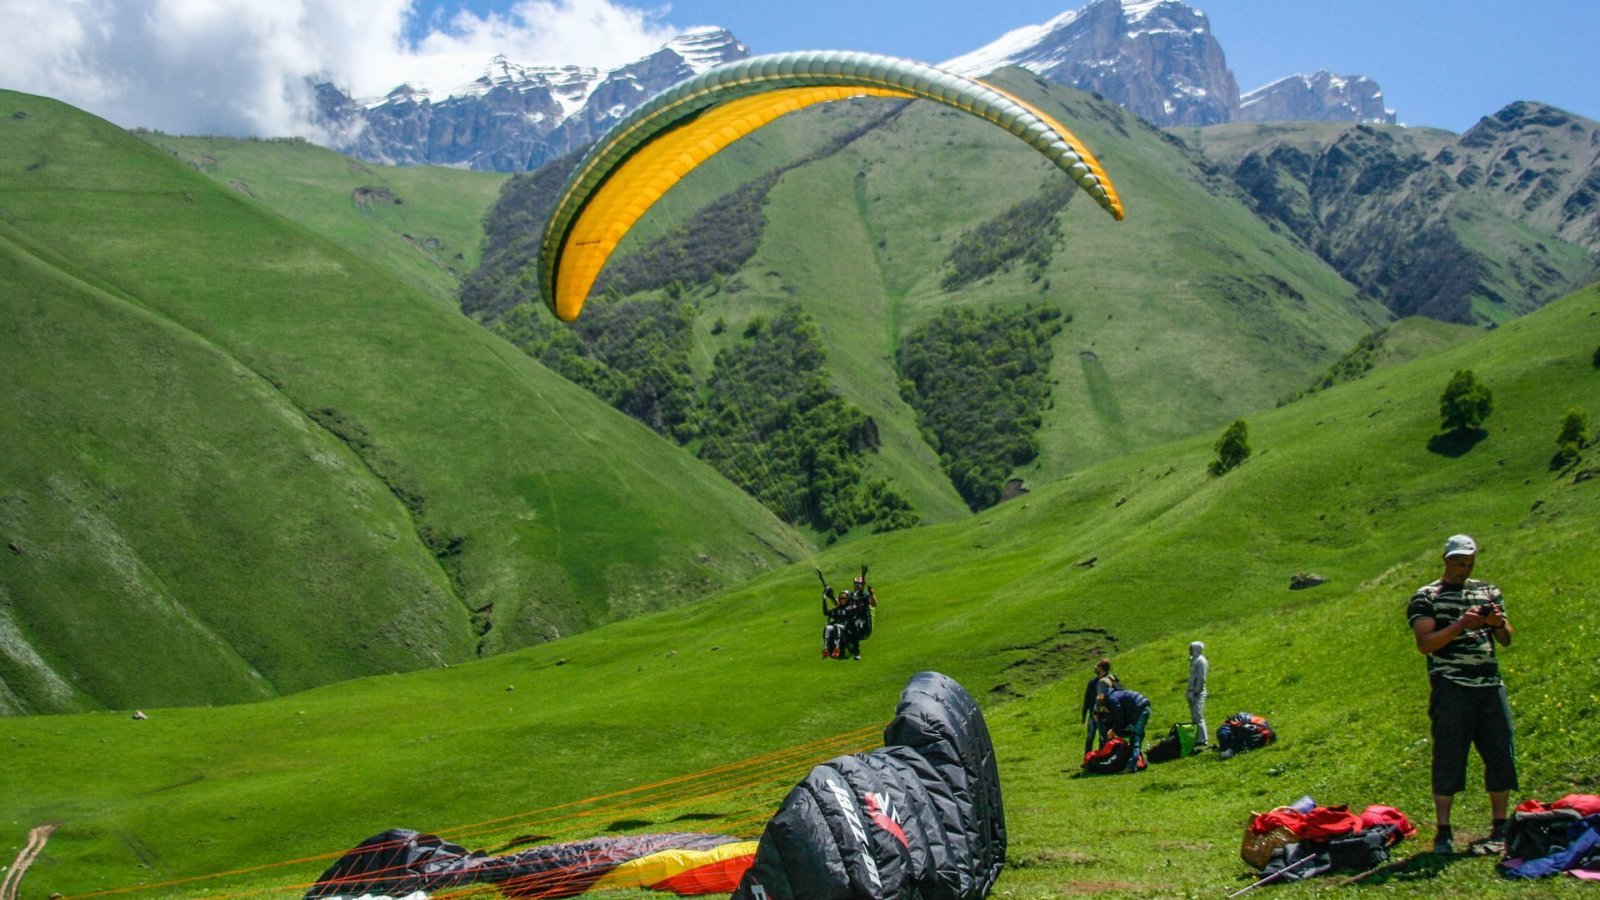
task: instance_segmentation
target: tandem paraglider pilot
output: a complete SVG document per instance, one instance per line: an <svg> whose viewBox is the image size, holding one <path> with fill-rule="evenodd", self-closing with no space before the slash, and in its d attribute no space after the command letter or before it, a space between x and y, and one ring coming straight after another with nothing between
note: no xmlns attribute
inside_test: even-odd
<svg viewBox="0 0 1600 900"><path fill-rule="evenodd" d="M1442 577L1418 589L1408 602L1407 613L1418 651L1426 656L1431 691L1428 710L1432 741L1432 787L1437 826L1434 853L1446 856L1454 851L1451 812L1454 795L1465 789L1468 750L1475 747L1484 765L1484 785L1490 800L1492 819L1490 836L1470 846L1473 853L1485 854L1503 852L1510 791L1518 787L1509 704L1496 659L1496 647L1510 647L1513 635L1500 590L1492 583L1471 578L1479 547L1469 535L1457 534L1445 541Z"/></svg>

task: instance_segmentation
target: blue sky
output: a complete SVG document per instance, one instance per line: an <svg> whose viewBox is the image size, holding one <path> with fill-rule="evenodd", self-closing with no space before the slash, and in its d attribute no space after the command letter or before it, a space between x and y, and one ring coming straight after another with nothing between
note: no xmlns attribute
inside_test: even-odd
<svg viewBox="0 0 1600 900"><path fill-rule="evenodd" d="M1325 68L1340 74L1365 74L1383 86L1387 105L1399 112L1402 123L1462 130L1514 100L1540 100L1591 118L1600 118L1600 76L1591 60L1600 55L1600 0L1190 0L1190 6L1206 13L1240 85L1246 92L1285 75ZM811 0L779 3L762 0L675 0L669 4L636 4L659 21L681 27L709 24L725 26L757 54L796 49L846 49L885 53L933 63L958 56L1021 26L1040 23L1089 0L997 0L987 3L923 0L915 3L872 0ZM511 1L439 2L420 4L419 12L466 9L482 14L511 7Z"/></svg>
<svg viewBox="0 0 1600 900"><path fill-rule="evenodd" d="M405 80L446 90L477 76L496 52L517 63L614 67L644 56L684 29L711 24L726 27L758 54L798 49L845 49L883 53L936 63L970 52L1021 26L1040 24L1090 0L803 0L672 0L668 3L613 0L76 0L0 0L0 87L55 97L128 127L141 126L172 132L264 136L302 135L317 139L307 79L332 81L359 97L379 97ZM1243 91L1287 75L1320 69L1375 78L1404 124L1442 127L1460 133L1513 100L1539 100L1600 120L1600 83L1590 62L1600 42L1600 0L1191 0L1191 5L1207 14Z"/></svg>

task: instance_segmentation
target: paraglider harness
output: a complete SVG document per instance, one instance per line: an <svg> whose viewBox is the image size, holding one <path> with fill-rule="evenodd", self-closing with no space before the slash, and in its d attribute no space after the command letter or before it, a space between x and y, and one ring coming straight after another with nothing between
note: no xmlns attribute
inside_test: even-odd
<svg viewBox="0 0 1600 900"><path fill-rule="evenodd" d="M1230 755L1267 746L1276 740L1276 732L1265 717L1242 711L1228 717L1218 729L1217 735L1219 749Z"/></svg>
<svg viewBox="0 0 1600 900"><path fill-rule="evenodd" d="M1128 762L1133 757L1135 749L1131 743L1121 737L1113 736L1100 747L1085 753L1081 767L1087 774L1121 774L1127 771ZM1137 770L1142 771L1147 767L1146 756L1141 755L1136 764Z"/></svg>

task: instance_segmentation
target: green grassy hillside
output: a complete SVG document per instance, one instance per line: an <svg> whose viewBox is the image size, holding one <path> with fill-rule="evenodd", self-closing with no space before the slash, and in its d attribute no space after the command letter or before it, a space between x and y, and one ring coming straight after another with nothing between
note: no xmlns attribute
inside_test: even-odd
<svg viewBox="0 0 1600 900"><path fill-rule="evenodd" d="M1024 144L973 117L935 104L863 100L808 109L773 124L705 165L640 222L639 235L619 250L617 265L625 267L629 250L665 233L739 183L737 176L793 164L822 137L867 129L853 141L785 171L765 199L758 250L739 271L681 292L698 309L698 346L690 355L703 373L714 353L737 339L745 323L797 299L819 323L834 386L845 399L873 417L881 443L870 464L930 522L950 521L968 514L900 390L894 355L902 341L953 305L982 309L1045 303L1072 317L1053 342L1053 405L1042 413L1039 456L1011 474L1034 486L1125 453L1220 425L1304 386L1361 337L1390 318L1302 245L1271 228L1247 208L1236 188L1180 143L1092 96L1014 72L997 75L998 82L1068 124L1101 159L1129 208L1127 222L1115 223L1084 198L1076 198L1062 216L1062 238L1049 262L1039 267L1018 264L951 291L944 287L951 249L983 223L1005 219L1012 208L1065 178Z"/></svg>
<svg viewBox="0 0 1600 900"><path fill-rule="evenodd" d="M390 167L361 162L300 140L267 141L141 133L144 138L218 182L256 200L281 215L321 235L415 288L424 290L448 305L456 304L459 279L478 265L482 254L483 219L509 175L438 167Z"/></svg>
<svg viewBox="0 0 1600 900"><path fill-rule="evenodd" d="M14 93L0 93L0 321L9 345L0 367L4 539L13 549L0 555L0 672L4 712L223 702L296 690L352 676L431 666L557 637L736 583L782 559L804 559L809 549L713 472L547 371L412 284L216 183L136 137L58 103Z"/></svg>
<svg viewBox="0 0 1600 900"><path fill-rule="evenodd" d="M1600 407L1600 291L1591 289L1478 338L1250 417L1253 458L1220 479L1205 474L1214 436L1205 434L1093 466L966 521L863 539L820 558L835 578L869 560L883 605L863 662L819 661L815 579L805 565L772 573L703 601L470 665L334 685L286 698L218 709L158 709L143 723L118 713L0 719L0 847L21 847L27 827L53 819L64 823L24 883L29 898L151 886L144 896L287 895L354 842L391 826L422 828L485 850L528 840L686 827L754 834L807 761L870 742L908 674L928 668L951 673L983 700L999 753L1012 846L998 895L1034 899L1096 890L1141 895L1226 894L1250 882L1236 847L1249 814L1309 794L1326 803L1395 804L1423 824L1429 820L1424 670L1402 616L1411 589L1436 577L1442 537L1464 529L1481 541L1479 574L1503 586L1518 638L1503 658L1521 743L1522 798L1595 791L1600 754L1587 738L1600 705L1600 666L1596 665L1600 459L1592 446L1575 465L1552 471L1555 429L1570 406ZM1079 693L1093 657L1109 652L1125 682L1153 696L1156 724L1179 720L1187 642L1198 637L1210 647L1213 723L1238 708L1268 715L1282 735L1274 747L1224 762L1211 756L1160 765L1135 778L1077 778ZM1471 367L1495 396L1485 436L1472 444L1437 442L1439 393L1453 371ZM1422 863L1386 880L1400 892L1463 896L1529 893L1496 880L1486 860ZM1463 832L1487 823L1483 796L1469 791L1458 805ZM1320 588L1291 592L1288 577L1303 570L1328 578Z"/></svg>

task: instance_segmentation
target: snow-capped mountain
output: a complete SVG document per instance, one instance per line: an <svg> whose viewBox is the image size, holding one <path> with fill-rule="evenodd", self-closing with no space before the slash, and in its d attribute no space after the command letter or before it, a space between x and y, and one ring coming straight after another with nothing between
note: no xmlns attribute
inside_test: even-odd
<svg viewBox="0 0 1600 900"><path fill-rule="evenodd" d="M475 70L462 64L437 66L432 73L401 85L382 97L358 99L331 83L316 84L317 124L328 133L327 146L356 157L379 163L407 165L450 165L484 170L524 171L590 142L618 119L659 91L717 65L750 56L749 50L725 30L709 27L680 35L649 56L611 71L579 66L529 66L496 56Z"/></svg>
<svg viewBox="0 0 1600 900"><path fill-rule="evenodd" d="M1238 101L1239 89L1205 15L1176 0L1099 0L1080 10L1068 12L1041 25L1014 30L983 48L944 63L943 67L975 77L1005 66L1020 66L1048 79L1099 93L1157 125L1208 125L1230 121Z"/></svg>
<svg viewBox="0 0 1600 900"><path fill-rule="evenodd" d="M578 66L523 65L499 55L488 60L430 60L431 70L377 98L356 98L332 83L316 84L317 123L328 134L326 145L361 159L388 164L434 164L503 171L526 171L586 144L655 93L714 66L748 57L751 51L725 30L713 27L684 33L645 58L610 71ZM1052 80L1099 93L1159 126L1219 124L1234 121L1316 120L1394 123L1377 84L1364 76L1336 76L1325 72L1287 77L1240 97L1239 88L1205 14L1178 0L1095 0L1086 7L1064 13L1044 23L1017 29L974 51L941 65L974 78L1007 66L1020 66Z"/></svg>
<svg viewBox="0 0 1600 900"><path fill-rule="evenodd" d="M1242 95L1234 120L1243 122L1294 121L1339 121L1375 124L1396 124L1396 113L1384 107L1382 89L1366 76L1338 76L1323 69L1311 75L1295 74Z"/></svg>
<svg viewBox="0 0 1600 900"><path fill-rule="evenodd" d="M1363 76L1334 76L1322 71L1312 76L1291 76L1245 95L1244 114L1239 88L1204 13L1178 0L1097 0L1081 10L1067 12L1043 24L1017 29L970 53L944 63L943 67L976 77L1006 66L1019 66L1054 81L1097 92L1159 126L1220 124L1233 121L1308 120L1395 122L1394 112L1383 109L1381 89Z"/></svg>

